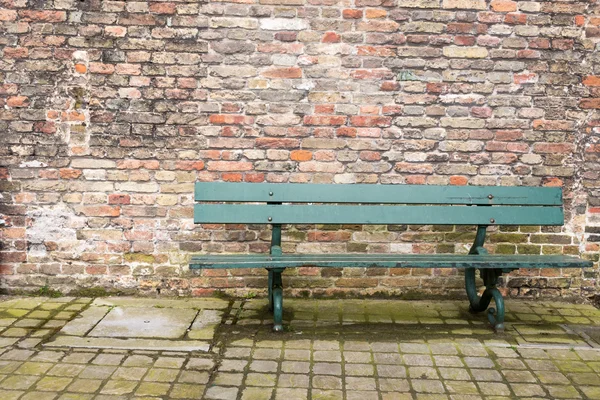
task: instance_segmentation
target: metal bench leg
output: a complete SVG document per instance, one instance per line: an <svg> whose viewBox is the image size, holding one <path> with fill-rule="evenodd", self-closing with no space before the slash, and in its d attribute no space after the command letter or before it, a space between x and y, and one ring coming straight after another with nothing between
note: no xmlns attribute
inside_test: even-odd
<svg viewBox="0 0 600 400"><path fill-rule="evenodd" d="M273 312L273 292L272 288L273 282L273 272L270 270L268 270L268 295L269 307L269 311Z"/></svg>
<svg viewBox="0 0 600 400"><path fill-rule="evenodd" d="M494 269L484 269L480 270L486 289L480 297L478 293L475 281L475 268L467 268L465 271L465 281L467 294L470 304L469 311L475 313L485 311L493 298L497 308L489 308L488 313L488 318L497 333L504 331L504 317L505 311L503 298L501 293L496 287L498 277L502 275L502 270Z"/></svg>
<svg viewBox="0 0 600 400"><path fill-rule="evenodd" d="M270 280L271 296L271 302L273 314L274 322L273 331L278 332L283 331L283 293L282 286L281 271L273 270L275 271L270 271L270 275L273 274Z"/></svg>

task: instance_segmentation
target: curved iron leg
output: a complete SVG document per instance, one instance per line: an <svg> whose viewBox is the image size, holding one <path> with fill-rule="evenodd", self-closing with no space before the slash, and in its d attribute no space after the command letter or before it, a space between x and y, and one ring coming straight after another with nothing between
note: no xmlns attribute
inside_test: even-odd
<svg viewBox="0 0 600 400"><path fill-rule="evenodd" d="M478 293L475 281L475 268L469 268L465 270L465 277L466 289L470 305L469 310L474 313L485 311L493 298L497 308L489 308L488 313L488 319L497 332L502 332L504 329L504 317L505 311L503 298L501 293L496 287L497 279L502 273L498 270L481 270L481 274L484 280L486 288L481 297Z"/></svg>
<svg viewBox="0 0 600 400"><path fill-rule="evenodd" d="M487 289L484 293L489 291L489 295L494 298L496 308L489 308L488 313L488 319L496 331L497 332L504 332L504 322L505 310L504 303L502 295L496 287Z"/></svg>
<svg viewBox="0 0 600 400"><path fill-rule="evenodd" d="M470 303L469 312L475 313L485 311L488 307L491 300L491 296L487 295L485 291L482 296L479 296L475 280L475 268L467 268L465 271L465 280L467 295Z"/></svg>

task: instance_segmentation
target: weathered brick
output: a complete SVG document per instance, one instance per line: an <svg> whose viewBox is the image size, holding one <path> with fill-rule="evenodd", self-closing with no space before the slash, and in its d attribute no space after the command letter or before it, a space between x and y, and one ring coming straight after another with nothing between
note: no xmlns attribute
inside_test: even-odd
<svg viewBox="0 0 600 400"><path fill-rule="evenodd" d="M483 10L487 9L485 0L443 0L442 4L443 8L450 9L470 9Z"/></svg>
<svg viewBox="0 0 600 400"><path fill-rule="evenodd" d="M484 58L488 56L488 49L481 47L444 47L443 52L444 56L454 58Z"/></svg>

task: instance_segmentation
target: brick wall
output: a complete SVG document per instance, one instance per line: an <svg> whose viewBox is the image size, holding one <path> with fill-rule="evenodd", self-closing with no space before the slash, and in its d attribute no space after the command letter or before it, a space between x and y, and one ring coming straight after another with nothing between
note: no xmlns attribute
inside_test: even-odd
<svg viewBox="0 0 600 400"><path fill-rule="evenodd" d="M203 1L0 0L0 212L8 224L1 231L0 268L2 288L32 290L46 285L64 291L95 286L141 293L206 294L218 289L239 293L265 288L265 271L219 271L198 275L187 271L189 256L199 252L264 252L268 250L269 229L240 226L193 227L192 194L194 181L313 182L402 184L563 186L565 191L566 226L559 228L499 228L488 237L490 252L527 254L577 254L597 261L600 242L600 55L600 8L595 1L421 0L269 0ZM302 226L284 232L284 252L352 252L465 253L474 235L474 227L412 227L400 226L338 227ZM462 276L453 270L324 270L305 268L287 272L286 286L294 293L463 293ZM592 295L598 292L598 262L590 271L524 271L507 278L506 292L522 296Z"/></svg>

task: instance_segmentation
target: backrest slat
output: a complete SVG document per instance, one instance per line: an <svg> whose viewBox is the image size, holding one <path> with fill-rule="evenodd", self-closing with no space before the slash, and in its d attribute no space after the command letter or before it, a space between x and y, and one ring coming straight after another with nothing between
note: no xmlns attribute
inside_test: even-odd
<svg viewBox="0 0 600 400"><path fill-rule="evenodd" d="M196 204L194 211L194 223L269 224L396 224L453 225L563 225L564 219L562 207L522 206L390 206L364 205L286 205L238 204Z"/></svg>
<svg viewBox="0 0 600 400"><path fill-rule="evenodd" d="M441 204L474 205L540 205L555 206L562 205L562 189L554 187L518 187L496 186L450 186L428 185L395 185L361 184L344 185L340 184L301 184L285 183L281 184L261 183L199 182L195 184L195 200L211 202L271 202L294 203L350 203L373 204Z"/></svg>

